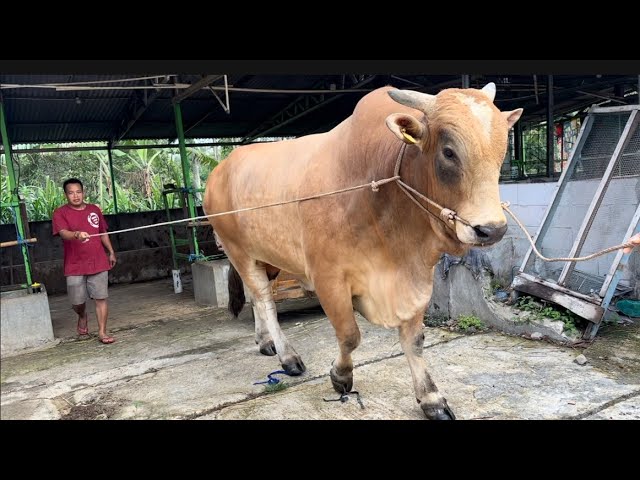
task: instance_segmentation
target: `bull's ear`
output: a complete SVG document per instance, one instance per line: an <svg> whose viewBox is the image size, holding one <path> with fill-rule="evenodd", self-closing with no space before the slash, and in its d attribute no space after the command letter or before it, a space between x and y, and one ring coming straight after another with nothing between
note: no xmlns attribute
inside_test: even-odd
<svg viewBox="0 0 640 480"><path fill-rule="evenodd" d="M425 134L425 127L414 117L408 114L396 113L388 116L386 120L386 124L391 131L402 141L409 144L419 144Z"/></svg>
<svg viewBox="0 0 640 480"><path fill-rule="evenodd" d="M514 124L518 121L521 116L523 112L523 108L519 108L512 111L501 112L504 117L506 118L508 125L509 128L512 128Z"/></svg>

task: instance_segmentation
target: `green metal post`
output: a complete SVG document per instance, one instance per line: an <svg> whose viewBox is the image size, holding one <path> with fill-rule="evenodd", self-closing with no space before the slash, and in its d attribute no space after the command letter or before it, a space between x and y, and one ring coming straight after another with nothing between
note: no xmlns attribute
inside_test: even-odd
<svg viewBox="0 0 640 480"><path fill-rule="evenodd" d="M5 162L7 166L8 174L9 188L11 196L11 207L14 212L18 231L20 236L25 240L24 233L25 230L23 224L19 204L18 187L16 183L15 173L13 167L10 142L9 141L5 119L4 106L0 101L0 132L2 136L5 158ZM27 285L33 284L32 277L32 272L27 250L28 246L23 243L21 247L24 262Z"/></svg>
<svg viewBox="0 0 640 480"><path fill-rule="evenodd" d="M194 201L193 185L191 180L189 163L185 143L180 103L174 103L174 110L177 135L179 142L180 153L184 182L184 186L189 189L187 193L187 201L189 214L192 218L196 216L196 211ZM190 228L191 235L194 247L194 253L197 257L199 254L199 249L196 236L196 228Z"/></svg>
<svg viewBox="0 0 640 480"><path fill-rule="evenodd" d="M112 149L111 143L108 143L107 147L108 155L108 159L110 172L112 191L113 196L114 214L118 214L117 195L116 187L116 183L113 170Z"/></svg>

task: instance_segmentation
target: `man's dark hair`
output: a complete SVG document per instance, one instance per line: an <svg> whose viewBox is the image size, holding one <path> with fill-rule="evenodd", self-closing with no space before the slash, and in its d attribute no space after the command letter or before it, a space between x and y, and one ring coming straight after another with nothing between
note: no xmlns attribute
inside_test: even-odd
<svg viewBox="0 0 640 480"><path fill-rule="evenodd" d="M65 180L63 184L63 189L66 194L66 189L67 185L72 184L78 184L80 185L82 190L83 190L83 185L81 181L79 179L75 178L70 178L66 180Z"/></svg>

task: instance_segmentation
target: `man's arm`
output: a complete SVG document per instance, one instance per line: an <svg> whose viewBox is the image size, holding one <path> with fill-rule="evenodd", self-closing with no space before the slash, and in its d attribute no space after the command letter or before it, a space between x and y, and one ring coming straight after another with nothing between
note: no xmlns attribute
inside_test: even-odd
<svg viewBox="0 0 640 480"><path fill-rule="evenodd" d="M114 250L109 237L106 233L108 228L107 223L102 212L98 206L99 224L99 233L104 233L105 235L100 236L103 246L107 249L109 256L109 261L112 268L116 263L116 258Z"/></svg>
<svg viewBox="0 0 640 480"><path fill-rule="evenodd" d="M102 243L107 250L108 250L109 256L109 260L112 267L116 264L116 258L114 250L109 237L108 235L103 235L99 238L101 238Z"/></svg>
<svg viewBox="0 0 640 480"><path fill-rule="evenodd" d="M65 216L62 212L62 208L54 210L52 217L52 232L54 236L59 235L64 240L70 241L71 240L87 241L90 235L86 232L75 231L71 230Z"/></svg>
<svg viewBox="0 0 640 480"><path fill-rule="evenodd" d="M86 232L76 231L72 231L63 229L58 232L60 237L64 240L78 240L83 241L89 238L89 234Z"/></svg>

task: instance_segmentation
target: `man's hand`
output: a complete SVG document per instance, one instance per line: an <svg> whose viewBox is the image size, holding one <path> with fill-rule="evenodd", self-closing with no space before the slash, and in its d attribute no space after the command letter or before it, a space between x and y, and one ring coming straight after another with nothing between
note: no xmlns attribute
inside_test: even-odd
<svg viewBox="0 0 640 480"><path fill-rule="evenodd" d="M76 239L80 240L84 243L90 240L90 234L86 232L82 231L77 231L74 236L75 236Z"/></svg>
<svg viewBox="0 0 640 480"><path fill-rule="evenodd" d="M635 245L634 246L625 248L624 251L625 254L630 253L635 246L640 245L640 233L638 233L630 238L628 241Z"/></svg>
<svg viewBox="0 0 640 480"><path fill-rule="evenodd" d="M109 260L111 267L114 267L117 262L116 257L114 252L110 252L109 255Z"/></svg>

